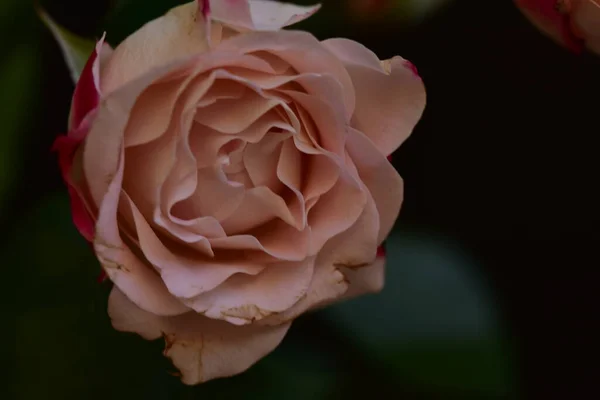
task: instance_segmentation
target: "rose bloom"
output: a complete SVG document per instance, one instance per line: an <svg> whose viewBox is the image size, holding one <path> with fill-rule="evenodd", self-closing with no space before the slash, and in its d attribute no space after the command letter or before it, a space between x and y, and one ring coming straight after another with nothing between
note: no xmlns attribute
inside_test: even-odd
<svg viewBox="0 0 600 400"><path fill-rule="evenodd" d="M339 300L382 289L384 278L384 260L377 252L398 217L403 197L403 182L386 157L401 145L421 117L425 104L424 87L412 64L399 57L384 61L360 44L342 38L320 42L307 32L280 30L311 15L319 8L255 0L215 0L186 4L145 25L113 50L101 40L83 71L73 97L69 133L56 141L62 173L70 191L74 222L91 244L108 278L114 283L107 308L115 328L150 339L165 338L165 354L181 372L183 383L192 384L241 373L275 348L301 313Z"/></svg>
<svg viewBox="0 0 600 400"><path fill-rule="evenodd" d="M600 54L600 0L515 0L516 4L527 18L539 29L557 42L576 52L581 52L585 47L596 53Z"/></svg>

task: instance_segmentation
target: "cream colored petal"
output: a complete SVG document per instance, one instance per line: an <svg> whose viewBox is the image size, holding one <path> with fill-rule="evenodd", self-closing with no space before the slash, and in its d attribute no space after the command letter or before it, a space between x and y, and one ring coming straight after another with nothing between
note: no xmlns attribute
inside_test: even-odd
<svg viewBox="0 0 600 400"><path fill-rule="evenodd" d="M267 99L250 89L246 89L245 95L239 99L224 99L211 105L199 109L195 118L196 122L223 133L228 134L240 133L249 127L261 116L281 104L281 100L275 99Z"/></svg>
<svg viewBox="0 0 600 400"><path fill-rule="evenodd" d="M276 325L290 321L307 311L318 308L340 301L368 293L376 293L382 289L384 281L384 267L385 261L382 257L376 259L367 251L360 254L362 260L368 261L367 263L350 267L333 262L336 258L339 259L339 249L335 251L331 250L335 246L339 246L341 239L330 246L328 250L324 249L317 259L313 277L306 295L292 307L284 312L270 316L257 323L267 325ZM351 248L353 243L360 245L360 243L349 241L346 248ZM355 229L356 233L360 229Z"/></svg>
<svg viewBox="0 0 600 400"><path fill-rule="evenodd" d="M307 204L307 213L308 211L308 203L312 200L316 199L330 191L338 180L340 175L340 170L338 165L329 156L318 154L308 157L305 166L306 170L305 185L303 189L303 193Z"/></svg>
<svg viewBox="0 0 600 400"><path fill-rule="evenodd" d="M102 92L107 94L140 77L157 67L207 51L208 47L205 32L205 28L202 18L198 18L198 9L195 1L172 9L163 16L149 22L122 42L115 50L108 64L102 72L101 80Z"/></svg>
<svg viewBox="0 0 600 400"><path fill-rule="evenodd" d="M192 313L170 318L160 317L141 310L122 293L116 287L110 294L108 309L114 328L120 331L137 333L146 339L153 340L164 336L166 344L165 354L181 372L183 384L193 385L214 379L242 373L277 347L290 327L290 323L269 327L252 325L244 326L236 326L223 321L217 321Z"/></svg>
<svg viewBox="0 0 600 400"><path fill-rule="evenodd" d="M96 225L96 234L93 245L97 256L108 276L120 290L124 292L138 307L158 315L178 315L189 310L170 294L157 273L136 256L121 239L117 218L123 173L123 153L121 149L119 166L102 201Z"/></svg>
<svg viewBox="0 0 600 400"><path fill-rule="evenodd" d="M396 150L408 137L420 119L425 107L426 98L425 91L422 81L413 71L407 61L399 57L394 57L389 63L390 73L380 72L360 64L347 64L346 67L352 79L356 92L357 97L356 109L352 121L354 127L367 135L375 144L381 153L387 156Z"/></svg>
<svg viewBox="0 0 600 400"><path fill-rule="evenodd" d="M311 236L309 227L300 232L294 227L279 219L275 219L243 235L236 235L223 238L209 239L213 249L230 250L246 250L263 252L277 259L287 261L303 261L309 254Z"/></svg>
<svg viewBox="0 0 600 400"><path fill-rule="evenodd" d="M299 152L295 146L293 140L288 139L283 144L276 170L278 179L284 184L290 194L286 200L287 205L294 219L293 225L299 230L303 230L306 226L307 220L305 201L301 191L302 191L304 183L304 173L305 167L303 166L306 162L306 156Z"/></svg>
<svg viewBox="0 0 600 400"><path fill-rule="evenodd" d="M222 226L226 233L231 236L245 233L254 229L278 217L290 225L295 225L295 220L291 213L284 200L265 186L248 189L245 193L243 201L234 213L222 222Z"/></svg>
<svg viewBox="0 0 600 400"><path fill-rule="evenodd" d="M393 226L399 214L403 199L403 182L400 176L388 160L377 149L368 137L353 128L348 129L347 151L357 169L360 178L368 189L374 200L378 213L379 224L378 245L387 237Z"/></svg>
<svg viewBox="0 0 600 400"><path fill-rule="evenodd" d="M281 154L281 150L283 146L283 142L290 138L290 134L278 132L276 133L270 133L264 136L260 142L255 144L248 144L245 150L243 161L249 175L255 187L265 186L275 193L280 193L284 186L277 176L277 167Z"/></svg>
<svg viewBox="0 0 600 400"><path fill-rule="evenodd" d="M170 292L175 296L181 298L192 298L215 288L233 275L238 273L250 275L255 275L263 271L263 266L237 262L219 263L209 258L193 257L187 257L175 254L168 249L159 239L130 199L126 199L132 212L141 250L147 258L160 272L162 278Z"/></svg>
<svg viewBox="0 0 600 400"><path fill-rule="evenodd" d="M296 91L283 90L280 92L290 97L296 104L300 111L299 116L304 123L304 128L309 135L310 140L314 147L330 156L335 156L339 157L343 156L347 124L344 118L343 111L338 100L332 99L328 99L324 96L314 96Z"/></svg>
<svg viewBox="0 0 600 400"><path fill-rule="evenodd" d="M211 0L211 9L210 18L220 22L234 29L241 31L253 30L260 31L276 31L282 28L296 23L310 17L320 9L320 5L308 6L303 6L275 1L253 0Z"/></svg>
<svg viewBox="0 0 600 400"><path fill-rule="evenodd" d="M291 321L310 309L318 307L321 305L331 303L342 297L348 290L349 286L349 282L336 266L324 263L317 260L314 273L308 289L306 295L291 308L283 312L269 316L257 322L262 325L277 325Z"/></svg>
<svg viewBox="0 0 600 400"><path fill-rule="evenodd" d="M308 215L308 223L311 228L310 254L315 254L320 251L327 241L350 228L357 220L363 212L368 199L366 191L346 173L343 171L340 177L330 191L322 195L319 200L314 206Z"/></svg>
<svg viewBox="0 0 600 400"><path fill-rule="evenodd" d="M184 302L195 310L215 319L222 319L234 324L244 325L259 320L275 313L282 312L292 307L306 295L313 275L315 258L311 257L299 262L274 263L270 265L259 274L255 276L246 276L239 274L231 277L224 283L211 291Z"/></svg>
<svg viewBox="0 0 600 400"><path fill-rule="evenodd" d="M219 221L226 219L237 209L242 202L244 197L244 187L228 180L221 167L217 165L198 170L196 190L192 196L178 204L179 210L188 216L203 217L211 217Z"/></svg>
<svg viewBox="0 0 600 400"><path fill-rule="evenodd" d="M134 146L144 144L157 139L166 132L171 122L175 107L176 102L184 89L189 83L191 79L182 78L172 81L159 83L152 85L141 94L134 106L129 117L129 122L125 136L125 143L126 147Z"/></svg>
<svg viewBox="0 0 600 400"><path fill-rule="evenodd" d="M376 54L361 44L352 40L341 38L336 38L323 41L322 43L325 47L339 58L345 65L358 65L372 69L378 72L384 72L379 59Z"/></svg>
<svg viewBox="0 0 600 400"><path fill-rule="evenodd" d="M153 83L160 78L189 67L190 60L182 62L172 63L155 70L115 92L104 97L99 107L95 118L85 141L83 157L83 169L90 191L91 197L98 206L101 202L109 184L115 176L120 156L120 148L123 143L126 129L133 108L141 93Z"/></svg>
<svg viewBox="0 0 600 400"><path fill-rule="evenodd" d="M286 62L299 74L307 73L318 74L327 74L337 81L343 89L341 98L335 103L342 104L347 120L353 115L356 100L351 78L340 60L323 46L318 40L308 33L296 31L280 31L278 32L251 32L247 34L237 36L220 44L219 49L240 52L247 54L261 52L273 54ZM323 91L316 86L309 94L320 95Z"/></svg>
<svg viewBox="0 0 600 400"><path fill-rule="evenodd" d="M369 192L367 192L367 200L361 214L350 227L328 240L319 254L319 262L327 264L331 264L337 267L358 267L370 264L376 259L377 248L380 243L378 239L378 235L380 231L379 216L375 203Z"/></svg>

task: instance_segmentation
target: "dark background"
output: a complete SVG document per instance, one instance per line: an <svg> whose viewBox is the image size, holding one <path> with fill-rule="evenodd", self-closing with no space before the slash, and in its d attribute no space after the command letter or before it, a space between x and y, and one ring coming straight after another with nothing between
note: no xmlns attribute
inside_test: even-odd
<svg viewBox="0 0 600 400"><path fill-rule="evenodd" d="M599 222L597 118L600 107L600 57L570 54L537 32L509 1L449 0L419 15L409 1L373 1L372 6L359 10L360 1L325 1L322 12L298 26L320 37L345 36L365 44L383 59L398 54L416 63L428 90L428 107L414 134L394 156L394 163L406 181L405 207L388 244L389 262L387 287L381 295L369 296L299 318L280 348L244 375L188 389L167 373L173 369L161 354L162 342L149 343L136 336L113 331L105 311L109 285L95 282L100 267L71 224L66 193L50 146L57 135L64 132L73 86L57 45L36 16L31 1L0 0L0 202L3 328L2 354L8 399L161 399L224 398L335 399L340 398L481 399L594 398L592 392L580 396L599 376L593 345L598 336L592 329L597 316ZM114 45L147 21L180 2L171 0L49 0L40 2L59 23L78 34L94 38L106 29L108 41Z"/></svg>

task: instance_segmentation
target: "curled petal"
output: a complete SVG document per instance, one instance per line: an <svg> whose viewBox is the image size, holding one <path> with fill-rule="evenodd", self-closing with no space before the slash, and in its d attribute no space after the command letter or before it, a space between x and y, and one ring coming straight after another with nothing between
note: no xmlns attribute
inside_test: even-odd
<svg viewBox="0 0 600 400"><path fill-rule="evenodd" d="M233 263L221 264L209 259L204 260L197 258L186 258L173 254L160 240L129 198L125 198L133 215L134 223L142 252L153 265L160 271L162 278L170 292L174 295L181 298L191 298L214 289L234 274L241 273L255 276L263 270L263 266L240 263Z"/></svg>
<svg viewBox="0 0 600 400"><path fill-rule="evenodd" d="M196 4L192 2L173 9L163 16L148 23L123 41L115 50L106 68L102 71L101 82L103 93L108 94L127 83L132 81L146 74L156 68L207 51L209 47L202 18L197 18L198 12Z"/></svg>
<svg viewBox="0 0 600 400"><path fill-rule="evenodd" d="M286 323L276 326L236 326L223 321L212 320L194 313L188 313L175 317L160 317L140 309L115 287L110 295L108 309L113 325L117 330L136 333L149 340L164 337L166 344L164 353L182 373L182 380L184 384L192 385L218 378L236 375L246 370L277 347L289 329L291 323Z"/></svg>
<svg viewBox="0 0 600 400"><path fill-rule="evenodd" d="M346 41L334 41L324 42L327 47L343 61L350 76L356 93L356 107L352 121L353 126L366 134L382 154L386 156L394 152L408 137L421 117L425 107L426 97L423 83L419 76L414 73L413 66L400 57L395 57L382 63L382 67L378 68L375 64L372 52L357 43L350 44Z"/></svg>
<svg viewBox="0 0 600 400"><path fill-rule="evenodd" d="M138 307L155 314L169 316L181 314L189 310L169 293L159 275L133 253L121 238L117 219L124 165L123 150L121 146L119 161L117 170L102 201L96 225L96 235L94 239L94 249L99 260L108 276L120 290L124 292Z"/></svg>
<svg viewBox="0 0 600 400"><path fill-rule="evenodd" d="M299 22L310 17L320 9L321 5L306 6L302 6L270 0L211 0L211 19L218 21L236 30L243 31L251 30L258 31L276 31L288 26Z"/></svg>
<svg viewBox="0 0 600 400"><path fill-rule="evenodd" d="M95 109L98 105L100 97L100 63L106 63L112 53L110 47L104 41L106 35L105 33L97 43L81 74L73 95L69 125L70 130L69 135L79 139L83 139L81 136L82 132L77 130L80 125L89 112ZM77 136L78 132L81 135Z"/></svg>
<svg viewBox="0 0 600 400"><path fill-rule="evenodd" d="M379 216L380 223L378 237L378 245L388 236L399 214L403 199L403 182L400 176L389 161L377 150L372 142L362 133L354 129L350 128L348 132L347 150L356 167L361 179L369 191L374 200Z"/></svg>
<svg viewBox="0 0 600 400"><path fill-rule="evenodd" d="M223 50L248 53L262 52L270 54L286 62L299 74L307 73L312 74L326 74L341 84L342 91L339 96L341 101L340 107L344 109L348 121L354 111L356 102L353 82L341 61L329 51L313 36L306 32L294 31L280 31L278 32L250 32L243 35L239 35L221 43L219 48ZM306 79L304 83L310 94L318 96L323 94L319 89L317 83L331 84L323 81Z"/></svg>
<svg viewBox="0 0 600 400"><path fill-rule="evenodd" d="M290 263L277 263L271 264L256 276L238 275L234 276L212 291L185 302L189 306L211 318L225 320L233 324L245 325L277 313L283 312L298 303L306 294L313 276L315 258L311 257L300 262Z"/></svg>

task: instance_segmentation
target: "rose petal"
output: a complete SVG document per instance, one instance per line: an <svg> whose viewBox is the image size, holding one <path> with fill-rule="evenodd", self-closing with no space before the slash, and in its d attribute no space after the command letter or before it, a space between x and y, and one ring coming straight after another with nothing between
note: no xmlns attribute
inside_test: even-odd
<svg viewBox="0 0 600 400"><path fill-rule="evenodd" d="M310 254L315 254L320 251L327 241L331 238L347 230L355 223L362 213L367 202L367 195L363 189L346 172L342 172L336 183L330 191L322 195L319 200L314 206L308 215L308 223L311 228Z"/></svg>
<svg viewBox="0 0 600 400"><path fill-rule="evenodd" d="M159 239L130 199L126 199L133 215L135 227L139 240L140 248L149 261L159 270L166 286L173 295L180 298L191 298L214 289L234 274L241 273L254 276L264 270L264 266L239 263L218 263L209 259L203 260L198 257L192 258L172 253Z"/></svg>
<svg viewBox="0 0 600 400"><path fill-rule="evenodd" d="M314 74L328 74L341 84L343 91L341 98L347 120L353 115L355 104L355 94L351 79L340 60L323 46L316 38L308 33L296 31L280 31L278 32L252 32L234 37L220 44L219 49L228 50L249 54L263 51L275 55L285 61L299 74L307 73ZM320 89L308 94L320 95L322 91Z"/></svg>
<svg viewBox="0 0 600 400"><path fill-rule="evenodd" d="M367 191L367 201L361 214L350 227L328 240L319 254L319 263L331 264L337 267L344 267L357 268L371 263L375 260L379 243L378 236L380 230L379 215L374 200Z"/></svg>
<svg viewBox="0 0 600 400"><path fill-rule="evenodd" d="M123 151L121 147L118 167L101 204L96 225L96 235L94 239L94 249L99 260L107 274L117 287L122 291L139 307L154 314L167 316L178 315L188 311L186 307L170 294L158 274L134 255L127 245L122 241L117 220L117 216L124 165Z"/></svg>
<svg viewBox="0 0 600 400"><path fill-rule="evenodd" d="M184 75L190 80L203 73L223 65L253 66L251 68L269 68L267 64L255 57L228 52L212 52L202 56L201 62L193 57L168 63L147 73L115 91L105 96L101 105L91 130L86 140L84 156L84 170L90 189L91 196L95 203L99 204L115 171L119 153L117 149L123 139L125 130L129 121L129 117L138 98L150 85L158 81L164 81ZM115 59L113 55L111 62Z"/></svg>
<svg viewBox="0 0 600 400"><path fill-rule="evenodd" d="M244 187L232 184L227 178L220 166L213 166L198 170L196 190L191 197L178 203L178 209L187 216L204 217L212 217L219 221L226 219L237 209L242 202L244 197Z"/></svg>
<svg viewBox="0 0 600 400"><path fill-rule="evenodd" d="M267 99L252 90L247 89L244 96L239 99L223 99L213 104L200 109L198 111L195 118L196 122L223 133L228 134L239 133L246 129L260 117L283 102L277 99Z"/></svg>
<svg viewBox="0 0 600 400"><path fill-rule="evenodd" d="M303 166L306 157L296 149L293 140L286 140L283 144L276 170L277 176L287 189L292 192L291 198L286 201L290 211L294 219L293 226L299 230L303 230L307 224L307 215L304 198L301 192L303 184L304 169Z"/></svg>
<svg viewBox="0 0 600 400"><path fill-rule="evenodd" d="M357 49L362 45L356 44L352 52L348 51L341 56L346 63L346 68L351 77L357 98L356 108L352 121L353 126L367 135L375 144L381 153L387 156L396 150L408 137L421 117L424 110L426 100L424 87L421 79L416 76L405 60L399 57L395 57L388 62L390 72L377 71L370 61L365 61L371 57L370 53L365 47L363 56L359 57Z"/></svg>
<svg viewBox="0 0 600 400"><path fill-rule="evenodd" d="M211 19L218 21L234 29L242 31L248 30L265 31L277 31L284 27L297 23L310 17L320 9L320 5L308 6L302 6L274 1L254 0L211 0Z"/></svg>
<svg viewBox="0 0 600 400"><path fill-rule="evenodd" d="M105 35L98 41L94 50L81 73L80 78L76 85L72 101L69 124L70 134L68 135L82 140L84 136L83 132L77 130L87 114L96 108L98 104L100 96L100 64L102 63L104 67L109 60L112 53L109 45L104 43Z"/></svg>
<svg viewBox="0 0 600 400"><path fill-rule="evenodd" d="M317 307L322 304L328 304L342 297L348 290L349 282L335 265L321 262L317 260L311 282L305 296L292 307L280 313L269 316L258 322L261 325L277 325L291 321L309 309Z"/></svg>
<svg viewBox="0 0 600 400"><path fill-rule="evenodd" d="M234 213L222 222L222 226L228 235L232 236L245 233L252 230L270 221L275 218L279 218L287 223L291 225L295 224L294 218L291 213L284 200L265 186L259 187L251 188L245 192L243 201Z"/></svg>
<svg viewBox="0 0 600 400"><path fill-rule="evenodd" d="M149 340L157 339L163 336L166 342L165 355L171 359L176 367L181 371L183 383L190 385L208 381L212 379L236 375L246 370L277 347L290 327L290 323L267 327L253 325L245 326L235 326L226 322L213 320L193 313L189 313L176 317L160 317L144 311L131 302L122 292L115 288L110 294L108 311L115 329L128 332L134 332Z"/></svg>
<svg viewBox="0 0 600 400"><path fill-rule="evenodd" d="M234 250L254 250L263 252L277 259L284 261L302 261L310 254L309 250L310 240L310 230L307 226L302 232L279 219L275 219L243 235L235 235L224 238L209 239L213 249Z"/></svg>
<svg viewBox="0 0 600 400"><path fill-rule="evenodd" d="M355 165L362 181L368 189L375 202L376 207L379 215L379 221L378 244L382 243L391 230L399 214L403 199L403 181L390 162L380 153L372 142L363 133L351 128L348 131L347 150L351 159Z"/></svg>
<svg viewBox="0 0 600 400"><path fill-rule="evenodd" d="M358 65L372 69L378 72L384 72L379 59L376 54L361 44L352 40L341 38L334 38L323 41L322 44L345 64L348 65Z"/></svg>
<svg viewBox="0 0 600 400"><path fill-rule="evenodd" d="M274 263L255 276L234 275L214 290L185 301L187 305L211 318L222 319L234 324L243 325L262 319L272 314L284 311L295 305L307 293L313 274L315 257L311 257L299 262Z"/></svg>
<svg viewBox="0 0 600 400"><path fill-rule="evenodd" d="M203 18L198 18L198 6L193 2L174 8L162 16L148 23L127 38L116 48L110 61L102 73L101 85L103 93L108 94L128 83L133 81L152 70L165 64L174 62L209 50Z"/></svg>

